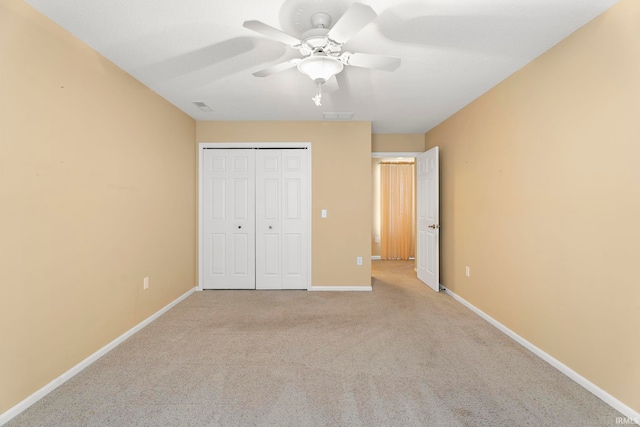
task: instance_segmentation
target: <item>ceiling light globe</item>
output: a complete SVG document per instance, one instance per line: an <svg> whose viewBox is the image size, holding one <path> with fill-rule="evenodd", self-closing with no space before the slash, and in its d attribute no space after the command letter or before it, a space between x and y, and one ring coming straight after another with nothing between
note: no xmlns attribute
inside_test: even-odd
<svg viewBox="0 0 640 427"><path fill-rule="evenodd" d="M298 70L307 75L316 83L323 84L333 76L341 72L344 66L342 62L338 59L333 57L321 55L316 55L305 58L299 62L297 66Z"/></svg>

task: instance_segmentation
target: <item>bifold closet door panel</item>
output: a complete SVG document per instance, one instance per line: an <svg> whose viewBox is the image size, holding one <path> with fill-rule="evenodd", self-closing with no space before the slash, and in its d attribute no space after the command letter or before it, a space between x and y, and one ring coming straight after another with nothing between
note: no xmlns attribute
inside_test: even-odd
<svg viewBox="0 0 640 427"><path fill-rule="evenodd" d="M282 274L281 269L281 256L282 252L281 241L282 221L281 210L281 177L282 173L281 168L282 155L281 150L258 150L256 156L256 260L256 289L281 289Z"/></svg>
<svg viewBox="0 0 640 427"><path fill-rule="evenodd" d="M204 153L204 198L203 202L204 222L204 285L204 289L255 289L255 149L206 149Z"/></svg>
<svg viewBox="0 0 640 427"><path fill-rule="evenodd" d="M308 150L300 149L258 150L256 159L256 289L307 289L308 251Z"/></svg>
<svg viewBox="0 0 640 427"><path fill-rule="evenodd" d="M308 265L309 255L308 251L309 227L309 188L308 177L309 161L308 150L282 150L282 289L308 289Z"/></svg>

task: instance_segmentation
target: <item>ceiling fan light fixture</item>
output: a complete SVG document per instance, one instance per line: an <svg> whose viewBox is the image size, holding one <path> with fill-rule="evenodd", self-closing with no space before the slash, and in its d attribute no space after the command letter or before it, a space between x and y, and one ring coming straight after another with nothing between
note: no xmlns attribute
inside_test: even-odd
<svg viewBox="0 0 640 427"><path fill-rule="evenodd" d="M315 55L302 59L297 66L298 70L311 78L315 83L323 84L332 77L342 71L344 66L340 60L334 57L321 55Z"/></svg>

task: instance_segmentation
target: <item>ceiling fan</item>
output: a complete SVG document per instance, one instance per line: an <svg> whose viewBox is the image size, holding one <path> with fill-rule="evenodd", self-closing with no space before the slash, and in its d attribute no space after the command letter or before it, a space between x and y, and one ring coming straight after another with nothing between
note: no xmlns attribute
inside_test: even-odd
<svg viewBox="0 0 640 427"><path fill-rule="evenodd" d="M311 17L312 28L303 33L301 39L294 37L260 21L252 20L243 22L243 26L298 50L303 57L290 60L253 73L257 77L265 77L294 67L311 78L316 83L317 91L316 96L312 98L317 106L321 106L321 87L334 76L342 71L345 65L377 70L393 71L399 67L401 60L395 57L342 51L344 44L378 16L370 6L354 2L330 29L332 16L323 12L314 13Z"/></svg>

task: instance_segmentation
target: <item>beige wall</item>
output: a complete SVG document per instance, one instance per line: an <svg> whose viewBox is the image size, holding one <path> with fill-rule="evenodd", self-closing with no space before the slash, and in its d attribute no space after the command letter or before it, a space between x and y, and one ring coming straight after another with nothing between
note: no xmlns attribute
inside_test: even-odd
<svg viewBox="0 0 640 427"><path fill-rule="evenodd" d="M184 293L195 286L195 122L20 0L0 1L0 205L0 413L5 411ZM150 276L150 289L142 291L143 276Z"/></svg>
<svg viewBox="0 0 640 427"><path fill-rule="evenodd" d="M197 122L197 142L310 142L312 161L312 286L371 286L370 244L369 237L371 226L371 179L370 168L371 146L371 128L369 122ZM356 266L357 256L363 256L363 266ZM326 219L321 218L321 209L327 209L328 214Z"/></svg>
<svg viewBox="0 0 640 427"><path fill-rule="evenodd" d="M421 152L425 151L425 142L423 134L373 134L372 137L371 152Z"/></svg>
<svg viewBox="0 0 640 427"><path fill-rule="evenodd" d="M640 411L640 280L637 272L640 248L640 1L624 0L427 134L427 147L441 146L441 283L637 411ZM465 266L471 266L471 277L465 277Z"/></svg>

